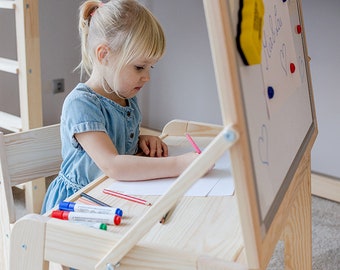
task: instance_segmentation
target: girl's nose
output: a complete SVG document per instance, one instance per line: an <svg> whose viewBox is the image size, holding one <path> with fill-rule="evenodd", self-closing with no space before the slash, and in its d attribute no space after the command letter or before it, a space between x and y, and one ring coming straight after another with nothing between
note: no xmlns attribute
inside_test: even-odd
<svg viewBox="0 0 340 270"><path fill-rule="evenodd" d="M150 79L150 74L148 70L142 77L143 78L141 78L143 82L148 82Z"/></svg>

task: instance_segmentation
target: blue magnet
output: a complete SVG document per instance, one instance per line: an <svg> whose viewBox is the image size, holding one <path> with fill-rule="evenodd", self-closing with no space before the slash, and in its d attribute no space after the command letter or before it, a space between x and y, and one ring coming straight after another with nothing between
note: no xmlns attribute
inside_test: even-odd
<svg viewBox="0 0 340 270"><path fill-rule="evenodd" d="M267 88L267 92L269 99L272 99L274 96L274 88L270 86Z"/></svg>

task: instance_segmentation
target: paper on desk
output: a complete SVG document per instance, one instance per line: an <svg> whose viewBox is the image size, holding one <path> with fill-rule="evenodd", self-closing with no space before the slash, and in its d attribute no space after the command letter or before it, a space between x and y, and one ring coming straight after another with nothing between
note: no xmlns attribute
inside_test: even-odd
<svg viewBox="0 0 340 270"><path fill-rule="evenodd" d="M234 184L232 174L230 168L230 161L229 152L226 152L216 163L213 169L195 183L192 186L186 193L185 196L221 196L232 195L234 192ZM130 181L126 182L120 181L115 182L107 188L112 190L130 195L161 195L165 193L176 179L177 178L167 178L163 179L142 181ZM181 146L169 146L169 156L177 155L185 152L192 151L192 148L184 148Z"/></svg>

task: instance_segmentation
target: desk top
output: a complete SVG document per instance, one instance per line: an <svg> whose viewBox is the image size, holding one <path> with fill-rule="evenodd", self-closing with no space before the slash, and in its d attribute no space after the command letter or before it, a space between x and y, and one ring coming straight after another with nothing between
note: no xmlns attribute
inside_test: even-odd
<svg viewBox="0 0 340 270"><path fill-rule="evenodd" d="M190 197L185 196L178 201L170 217L164 225L157 221L146 234L141 238L137 244L140 249L142 256L134 251L123 258L121 263L125 265L122 269L136 269L136 264L131 268L125 266L130 263L131 256L137 256L138 268L155 257L164 266L167 262L161 255L175 250L178 257L184 257L178 260L184 262L196 256L208 256L228 262L245 262L243 241L236 196ZM75 261L80 251L83 256L79 266L90 269L94 265L118 242L125 237L130 230L152 207L114 197L103 193L103 189L109 187L115 180L104 176L97 179L70 198L71 202L79 200L82 191L114 207L121 208L124 212L121 224L117 226L108 226L108 232L75 225L69 226L68 221L48 219L46 227L45 259L52 261L60 261L66 265ZM183 136L169 136L163 140L169 145L175 145L183 142ZM198 145L203 148L208 145L213 137L193 137ZM160 196L150 196L144 195L138 197L144 199L156 205ZM191 258L188 258L188 254L192 254ZM162 216L167 213L158 213Z"/></svg>
<svg viewBox="0 0 340 270"><path fill-rule="evenodd" d="M145 245L155 244L201 254L207 254L210 256L220 258L227 261L237 261L243 249L243 243L237 203L235 196L201 197L185 196L179 201L165 224L158 223L153 226L149 233L144 236L139 243ZM124 213L120 226L108 226L108 232L115 234L119 238L125 234L130 228L134 224L148 211L149 206L144 205L111 196L103 193L103 189L111 185L115 180L104 176L94 182L91 189L86 191L90 195L112 206L123 209ZM169 145L174 145L183 144L183 136L169 136L163 140ZM211 141L211 137L195 137L195 141L203 148ZM159 196L137 196L152 203L156 202ZM79 197L80 191L75 197L75 202Z"/></svg>
<svg viewBox="0 0 340 270"><path fill-rule="evenodd" d="M177 248L189 251L194 251L198 253L207 254L214 257L222 258L228 261L233 261L237 259L243 247L242 242L242 235L236 200L234 196L212 197L191 197L183 197L176 206L170 217L165 224L158 223L154 225L150 231L140 242L141 245L146 244L154 244ZM100 183L93 189L86 193L112 206L123 209L124 213L120 226L108 226L108 230L114 234L120 236L124 235L135 222L148 210L149 206L136 203L117 198L103 193L102 190L111 184L116 180L104 177L104 179L99 179ZM138 196L152 203L158 199L158 196Z"/></svg>

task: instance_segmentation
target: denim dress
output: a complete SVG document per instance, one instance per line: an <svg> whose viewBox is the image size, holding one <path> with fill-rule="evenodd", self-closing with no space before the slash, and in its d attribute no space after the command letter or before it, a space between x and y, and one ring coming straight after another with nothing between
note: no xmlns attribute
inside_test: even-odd
<svg viewBox="0 0 340 270"><path fill-rule="evenodd" d="M59 174L50 184L46 194L41 212L44 213L54 207L59 203L79 190L101 175L102 171L98 167L77 141L74 134L90 131L100 131L105 132L109 135L119 154L134 154L138 151L139 128L141 121L141 116L136 97L129 99L126 108L105 97L98 94L84 84L80 82L66 98L63 105L60 126L62 149L62 156L63 160Z"/></svg>

